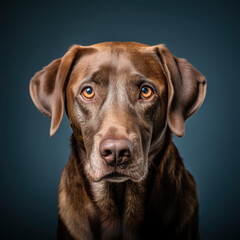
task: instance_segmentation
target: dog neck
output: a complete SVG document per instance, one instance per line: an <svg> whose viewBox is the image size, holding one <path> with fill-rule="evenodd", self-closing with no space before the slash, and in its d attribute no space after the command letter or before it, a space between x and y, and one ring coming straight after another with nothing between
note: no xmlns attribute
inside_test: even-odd
<svg viewBox="0 0 240 240"><path fill-rule="evenodd" d="M92 182L90 184L93 195L94 202L95 202L100 214L103 236L107 238L110 233L112 237L113 232L117 236L121 235L122 229L125 229L124 233L128 233L128 229L133 229L142 221L143 217L143 212L138 210L144 208L145 197L145 188L141 182L141 184L133 182L129 180L121 183L114 183L105 181L97 182L98 183Z"/></svg>

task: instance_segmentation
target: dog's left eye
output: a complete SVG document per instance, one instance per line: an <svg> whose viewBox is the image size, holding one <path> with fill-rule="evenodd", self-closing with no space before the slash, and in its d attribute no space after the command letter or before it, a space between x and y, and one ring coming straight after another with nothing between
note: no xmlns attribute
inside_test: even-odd
<svg viewBox="0 0 240 240"><path fill-rule="evenodd" d="M143 86L141 89L140 96L142 98L147 99L151 97L153 93L152 89L151 88L147 86Z"/></svg>
<svg viewBox="0 0 240 240"><path fill-rule="evenodd" d="M92 87L86 87L82 92L82 96L87 99L92 99L95 95L95 93Z"/></svg>

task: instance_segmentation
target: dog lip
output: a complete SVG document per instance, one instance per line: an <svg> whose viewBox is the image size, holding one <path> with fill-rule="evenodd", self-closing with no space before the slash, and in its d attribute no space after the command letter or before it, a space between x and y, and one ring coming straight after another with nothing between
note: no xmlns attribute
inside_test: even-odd
<svg viewBox="0 0 240 240"><path fill-rule="evenodd" d="M104 176L100 179L100 181L104 179L109 180L113 180L111 181L117 180L115 181L119 180L123 180L126 179L126 180L130 178L126 175L116 171L115 171L113 172L112 172Z"/></svg>
<svg viewBox="0 0 240 240"><path fill-rule="evenodd" d="M125 177L127 176L123 174L116 171L113 172L108 174L103 177L104 178L114 178Z"/></svg>

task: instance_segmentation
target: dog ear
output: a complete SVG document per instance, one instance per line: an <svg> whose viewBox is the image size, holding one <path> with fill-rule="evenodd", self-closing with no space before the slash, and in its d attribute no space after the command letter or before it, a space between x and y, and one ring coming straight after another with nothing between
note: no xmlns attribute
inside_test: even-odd
<svg viewBox="0 0 240 240"><path fill-rule="evenodd" d="M48 117L51 118L50 136L53 136L57 130L60 124L63 117L64 110L65 90L68 79L71 71L76 60L79 56L79 52L82 47L78 45L73 45L69 50L63 57L55 60L34 75L30 82L30 94L33 101L36 106L39 110L41 112Z"/></svg>
<svg viewBox="0 0 240 240"><path fill-rule="evenodd" d="M173 56L163 44L157 46L157 54L161 61L162 66L168 83L168 107L167 118L168 124L171 130L176 136L181 137L183 136L185 131L184 124L185 120L198 110L202 103L205 97L206 91L206 80L204 76L199 72L189 63L184 59Z"/></svg>

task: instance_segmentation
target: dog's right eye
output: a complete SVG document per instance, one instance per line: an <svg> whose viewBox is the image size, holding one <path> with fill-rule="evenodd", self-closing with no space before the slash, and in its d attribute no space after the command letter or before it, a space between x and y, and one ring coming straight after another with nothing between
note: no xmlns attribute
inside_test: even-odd
<svg viewBox="0 0 240 240"><path fill-rule="evenodd" d="M84 98L89 100L93 98L95 95L95 93L92 87L87 87L81 92L83 93L81 93Z"/></svg>
<svg viewBox="0 0 240 240"><path fill-rule="evenodd" d="M140 96L140 98L147 99L151 97L153 93L153 92L151 88L147 86L143 86L141 89Z"/></svg>

